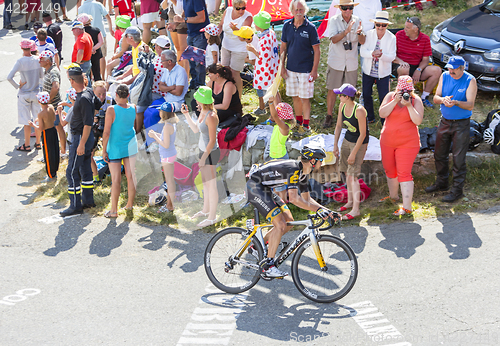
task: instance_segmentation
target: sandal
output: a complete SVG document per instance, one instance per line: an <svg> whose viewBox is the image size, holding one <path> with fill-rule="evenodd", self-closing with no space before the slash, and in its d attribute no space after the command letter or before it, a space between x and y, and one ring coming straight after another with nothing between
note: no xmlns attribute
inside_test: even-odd
<svg viewBox="0 0 500 346"><path fill-rule="evenodd" d="M70 19L66 16L64 16L63 19L63 21L71 21L71 19Z"/></svg>
<svg viewBox="0 0 500 346"><path fill-rule="evenodd" d="M41 150L42 148L41 149L41 144L39 143L35 143L34 149L35 148L37 150Z"/></svg>
<svg viewBox="0 0 500 346"><path fill-rule="evenodd" d="M401 208L397 210L392 214L395 216L411 215L412 213L412 211L404 208L402 206Z"/></svg>
<svg viewBox="0 0 500 346"><path fill-rule="evenodd" d="M205 213L201 211L198 212L191 217L191 219L193 219L201 217L205 217L209 215L209 213Z"/></svg>
<svg viewBox="0 0 500 346"><path fill-rule="evenodd" d="M389 199L394 203L400 199L398 198L397 200L390 197L391 196L387 196L383 198L378 201L380 203L382 203Z"/></svg>
<svg viewBox="0 0 500 346"><path fill-rule="evenodd" d="M118 217L118 213L112 213L111 211L107 211L104 213L104 217L109 218L116 218Z"/></svg>
<svg viewBox="0 0 500 346"><path fill-rule="evenodd" d="M175 211L173 210L168 209L166 205L161 206L158 210L157 213L168 213L168 212L172 213Z"/></svg>
<svg viewBox="0 0 500 346"><path fill-rule="evenodd" d="M358 217L359 216L352 216L352 215L348 213L342 216L342 220L352 220Z"/></svg>
<svg viewBox="0 0 500 346"><path fill-rule="evenodd" d="M338 210L339 212L343 212L349 209L350 208L348 208L344 206L340 207Z"/></svg>
<svg viewBox="0 0 500 346"><path fill-rule="evenodd" d="M206 227L212 225L216 223L216 219L212 220L208 219L206 219L201 222L197 224L197 227L202 227L200 228Z"/></svg>
<svg viewBox="0 0 500 346"><path fill-rule="evenodd" d="M23 145L21 145L15 148L17 150L22 151L29 152L31 151L31 147L30 146L26 146L24 143Z"/></svg>

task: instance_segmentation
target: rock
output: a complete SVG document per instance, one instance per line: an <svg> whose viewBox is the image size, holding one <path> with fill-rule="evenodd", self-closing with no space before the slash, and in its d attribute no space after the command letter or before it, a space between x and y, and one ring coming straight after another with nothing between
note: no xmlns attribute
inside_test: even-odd
<svg viewBox="0 0 500 346"><path fill-rule="evenodd" d="M466 160L467 166L472 168L479 167L482 163L483 162L481 158L477 155L473 153L468 152L466 155Z"/></svg>

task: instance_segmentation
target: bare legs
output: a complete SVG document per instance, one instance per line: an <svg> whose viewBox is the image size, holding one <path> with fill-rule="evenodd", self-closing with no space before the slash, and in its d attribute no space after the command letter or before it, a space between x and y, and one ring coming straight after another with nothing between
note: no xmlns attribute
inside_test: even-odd
<svg viewBox="0 0 500 346"><path fill-rule="evenodd" d="M208 214L207 219L199 223L198 226L203 226L214 223L216 219L216 215L218 200L218 193L216 179L216 175L215 166L211 165L206 165L200 168L203 185L204 197L204 203L202 211L203 214Z"/></svg>
<svg viewBox="0 0 500 346"><path fill-rule="evenodd" d="M174 164L172 163L162 163L163 171L165 179L168 189L167 193L168 193L167 203L166 207L169 211L173 211L174 209L173 202L175 198L176 188L176 186L174 178Z"/></svg>
<svg viewBox="0 0 500 346"><path fill-rule="evenodd" d="M241 78L240 71L238 71L231 69L232 75L239 93L239 97L241 98L242 96L243 82Z"/></svg>
<svg viewBox="0 0 500 346"><path fill-rule="evenodd" d="M109 216L116 217L117 213L118 203L119 198L121 189L121 162L110 162L109 165L111 176L112 181L111 192L111 208L109 211ZM124 209L130 210L132 209L134 200L135 199L136 189L135 163L136 159L135 156L123 159L123 163L125 168L125 173L127 178L128 198L127 203Z"/></svg>
<svg viewBox="0 0 500 346"><path fill-rule="evenodd" d="M360 216L360 209L361 193L360 186L358 178L353 175L349 174L350 175L346 175L346 180L348 195L348 202L343 206L346 208L352 208L349 214L353 217Z"/></svg>

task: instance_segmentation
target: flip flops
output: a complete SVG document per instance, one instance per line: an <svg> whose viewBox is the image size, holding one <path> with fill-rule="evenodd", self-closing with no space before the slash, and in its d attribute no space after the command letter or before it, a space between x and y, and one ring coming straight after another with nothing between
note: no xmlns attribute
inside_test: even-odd
<svg viewBox="0 0 500 346"><path fill-rule="evenodd" d="M216 219L212 220L208 219L206 219L204 220L198 224L197 223L197 227L206 227L212 225L216 223Z"/></svg>
<svg viewBox="0 0 500 346"><path fill-rule="evenodd" d="M412 211L404 208L402 206L400 209L396 210L393 214L394 216L411 215L412 213Z"/></svg>
<svg viewBox="0 0 500 346"><path fill-rule="evenodd" d="M349 208L343 206L338 209L339 212L343 212L349 209Z"/></svg>
<svg viewBox="0 0 500 346"><path fill-rule="evenodd" d="M27 146L24 144L22 145L21 145L17 147L14 148L19 151L30 152L31 150L31 146Z"/></svg>
<svg viewBox="0 0 500 346"><path fill-rule="evenodd" d="M116 218L118 217L118 213L112 213L111 211L107 211L104 213L104 217L109 218Z"/></svg>
<svg viewBox="0 0 500 346"><path fill-rule="evenodd" d="M378 201L380 203L382 203L386 201L387 200L389 200L394 203L398 201L395 199L393 199L389 196L387 196L383 198Z"/></svg>

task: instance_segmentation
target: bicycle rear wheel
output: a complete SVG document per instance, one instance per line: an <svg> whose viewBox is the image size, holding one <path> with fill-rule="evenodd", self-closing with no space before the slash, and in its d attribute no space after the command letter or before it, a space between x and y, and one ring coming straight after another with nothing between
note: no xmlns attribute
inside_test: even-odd
<svg viewBox="0 0 500 346"><path fill-rule="evenodd" d="M240 248L246 238L243 234L246 230L242 228L232 227L218 232L209 242L205 251L204 262L205 270L209 279L216 287L225 292L235 294L243 292L253 287L260 279L258 264L263 257L263 251L260 242L253 236L252 241L253 249L257 252L255 255L249 254L248 247L240 258L235 258L236 251Z"/></svg>
<svg viewBox="0 0 500 346"><path fill-rule="evenodd" d="M292 274L294 283L297 288L305 297L316 302L323 303L333 302L340 299L350 292L355 283L358 272L358 266L355 254L348 244L342 240L336 237L328 235L323 235L318 238L318 245L326 264L326 270L322 270L319 265L317 258L310 241L303 243L297 250L292 261Z"/></svg>

